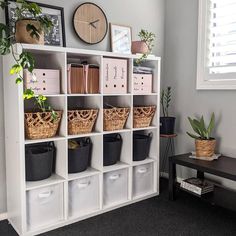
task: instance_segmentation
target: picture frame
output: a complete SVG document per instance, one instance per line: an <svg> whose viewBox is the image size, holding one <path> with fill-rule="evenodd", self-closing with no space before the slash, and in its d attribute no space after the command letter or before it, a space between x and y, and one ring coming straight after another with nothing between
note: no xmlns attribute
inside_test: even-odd
<svg viewBox="0 0 236 236"><path fill-rule="evenodd" d="M127 26L115 24L110 23L111 44L111 46L112 52L117 53L127 54L131 54L132 35L132 28L129 26Z"/></svg>
<svg viewBox="0 0 236 236"><path fill-rule="evenodd" d="M49 31L51 32L46 33L44 38L45 42L45 45L51 46L55 46L66 47L65 25L64 18L64 8L56 6L45 4L35 2L42 8L42 15L46 15L51 19L54 24L54 27ZM6 24L10 26L10 33L14 35L15 29L15 21L14 10L16 2L15 0L8 0L8 6L6 7L5 12Z"/></svg>

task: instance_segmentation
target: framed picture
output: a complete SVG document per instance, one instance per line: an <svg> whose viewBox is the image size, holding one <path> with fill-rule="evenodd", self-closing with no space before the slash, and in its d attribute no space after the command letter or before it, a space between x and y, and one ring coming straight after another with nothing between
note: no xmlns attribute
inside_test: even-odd
<svg viewBox="0 0 236 236"><path fill-rule="evenodd" d="M132 32L131 27L127 26L118 25L114 24L110 24L111 40L112 53L113 52L118 53L131 54L131 44L132 40L131 33Z"/></svg>
<svg viewBox="0 0 236 236"><path fill-rule="evenodd" d="M42 10L42 15L46 15L52 21L54 26L53 27L50 31L50 32L46 33L44 38L45 42L45 45L66 47L65 29L64 18L64 9L60 7L48 5L47 4L37 3L41 8ZM9 4L7 8L5 14L6 18L6 22L10 27L11 34L15 34L15 28L16 16L15 14L16 2L13 0L12 1L8 0ZM30 13L27 17L31 17Z"/></svg>

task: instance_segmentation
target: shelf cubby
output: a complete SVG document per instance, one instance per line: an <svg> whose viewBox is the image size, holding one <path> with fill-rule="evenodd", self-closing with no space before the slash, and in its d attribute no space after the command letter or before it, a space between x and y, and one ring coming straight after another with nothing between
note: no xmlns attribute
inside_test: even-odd
<svg viewBox="0 0 236 236"><path fill-rule="evenodd" d="M157 100L158 100L156 95L134 95L133 98L133 105L134 107L143 106L152 106L152 105L156 107L156 110L154 116L150 125L151 126L146 128L154 127L153 128L158 126L159 125L158 120L159 120L158 116L158 112L157 112L159 108L159 104L157 104Z"/></svg>
<svg viewBox="0 0 236 236"><path fill-rule="evenodd" d="M103 117L101 108L102 106L102 100L101 96L97 95L99 96L72 96L67 98L68 100L68 110L75 110L98 109L98 116L97 118L92 132L95 133L101 132L103 131L102 122L102 117ZM85 134L88 135L90 134Z"/></svg>
<svg viewBox="0 0 236 236"><path fill-rule="evenodd" d="M67 92L67 83L66 78L67 80L66 72L67 74L66 59L66 54L63 52L42 51L35 50L29 50L32 54L35 59L35 68L38 69L51 69L60 70L60 86L61 94L66 94Z"/></svg>
<svg viewBox="0 0 236 236"><path fill-rule="evenodd" d="M78 64L84 63L85 62L88 64L93 64L99 66L99 93L93 94L69 94L69 96L75 96L73 95L84 96L91 96L95 95L95 96L102 93L102 57L100 56L91 55L74 53L67 53L67 64L73 63Z"/></svg>
<svg viewBox="0 0 236 236"><path fill-rule="evenodd" d="M104 96L103 99L103 107L106 108L107 108L107 105L114 106L112 107L126 108L130 108L130 112L128 118L124 127L124 129L131 129L132 127L132 108L131 110L132 104L132 96L125 96L121 95L119 96L116 95L112 96ZM106 130L105 132L107 132Z"/></svg>
<svg viewBox="0 0 236 236"><path fill-rule="evenodd" d="M26 181L26 190L34 189L42 187L44 187L55 184L60 183L65 181L67 177L67 158L64 157L67 157L67 141L65 140L56 140L58 141L54 141L54 143L56 150L56 154L55 159L53 165L55 167L51 176L48 178L44 180L36 181Z"/></svg>

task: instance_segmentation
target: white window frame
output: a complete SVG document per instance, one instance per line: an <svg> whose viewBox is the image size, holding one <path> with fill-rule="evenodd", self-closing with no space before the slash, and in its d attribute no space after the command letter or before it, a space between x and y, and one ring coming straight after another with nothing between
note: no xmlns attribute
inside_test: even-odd
<svg viewBox="0 0 236 236"><path fill-rule="evenodd" d="M197 60L197 72L196 89L199 90L236 90L236 73L228 74L227 73L227 78L221 79L219 79L226 75L224 74L218 75L214 75L215 77L211 78L208 78L212 76L206 76L206 69L207 37L207 31L208 17L207 13L208 7L208 0L199 0L198 25L198 39ZM216 76L219 77L216 80Z"/></svg>

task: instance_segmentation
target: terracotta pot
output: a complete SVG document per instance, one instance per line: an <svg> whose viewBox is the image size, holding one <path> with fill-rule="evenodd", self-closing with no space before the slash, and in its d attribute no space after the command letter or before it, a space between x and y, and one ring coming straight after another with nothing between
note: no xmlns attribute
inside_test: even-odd
<svg viewBox="0 0 236 236"><path fill-rule="evenodd" d="M34 25L37 29L40 27L40 23L36 20L24 19L16 22L16 27L15 38L17 43L37 44L45 45L44 44L44 33L43 31L41 32L39 40L35 37L32 38L30 35L31 32L28 32L26 29L27 25L30 24Z"/></svg>
<svg viewBox="0 0 236 236"><path fill-rule="evenodd" d="M214 154L215 149L216 145L216 140L214 139L208 140L204 140L196 139L195 141L196 157L212 157Z"/></svg>
<svg viewBox="0 0 236 236"><path fill-rule="evenodd" d="M148 53L149 49L148 51L148 47L144 41L132 41L132 45L131 50L133 54L140 53L140 54L144 54Z"/></svg>

